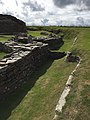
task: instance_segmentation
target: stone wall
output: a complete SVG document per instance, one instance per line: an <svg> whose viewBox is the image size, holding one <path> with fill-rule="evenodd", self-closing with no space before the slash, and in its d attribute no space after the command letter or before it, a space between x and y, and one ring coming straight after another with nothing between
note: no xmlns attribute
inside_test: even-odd
<svg viewBox="0 0 90 120"><path fill-rule="evenodd" d="M12 47L7 46L5 43L0 42L0 51L7 53L11 53L13 51Z"/></svg>
<svg viewBox="0 0 90 120"><path fill-rule="evenodd" d="M63 39L61 38L63 37L59 37L55 36L57 37L44 38L33 38L34 41L46 43L49 45L50 50L56 50L60 48L64 43Z"/></svg>
<svg viewBox="0 0 90 120"><path fill-rule="evenodd" d="M20 32L26 32L27 29L25 23L22 21L13 16L9 15L4 15L0 14L0 33L3 34L14 34Z"/></svg>
<svg viewBox="0 0 90 120"><path fill-rule="evenodd" d="M0 61L0 98L6 97L5 96L21 86L29 77L30 80L30 77L34 72L38 67L39 70L38 66L39 68L48 57L49 49L48 50L48 45L46 44L40 43L42 44L37 44L37 43L35 44L31 43L24 45L25 44L21 45L19 44L17 45L16 46L14 41L12 44L8 43L6 43L10 45L9 47L13 46L13 49L16 49L16 53L15 50L11 55L10 53L9 57L6 56L5 58Z"/></svg>
<svg viewBox="0 0 90 120"><path fill-rule="evenodd" d="M36 69L40 69L38 68L45 62L43 61L47 61L47 59L51 59L54 60L59 59L65 56L67 54L64 52L52 52L49 50L56 49L60 49L58 48L64 44L64 43L61 37L56 36L52 37L44 38L38 38L29 36L22 34L23 35L18 35L13 38L9 41L4 43L0 43L0 51L2 51L8 53L8 54L4 56L4 57L0 62L0 98L3 98L8 94L20 87L28 78L29 80L31 76L35 71Z"/></svg>
<svg viewBox="0 0 90 120"><path fill-rule="evenodd" d="M55 60L63 58L65 55L66 57L66 53L64 52L50 52L49 54L49 58L52 58L50 59Z"/></svg>

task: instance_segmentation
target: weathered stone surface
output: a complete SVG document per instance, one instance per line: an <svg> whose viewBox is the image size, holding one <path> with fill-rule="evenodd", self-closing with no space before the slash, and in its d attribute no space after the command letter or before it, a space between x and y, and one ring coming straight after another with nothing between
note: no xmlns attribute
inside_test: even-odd
<svg viewBox="0 0 90 120"><path fill-rule="evenodd" d="M49 58L54 59L52 60L56 60L64 57L65 55L66 57L66 53L64 52L50 52L49 54Z"/></svg>
<svg viewBox="0 0 90 120"><path fill-rule="evenodd" d="M39 33L42 35L48 35L48 32L42 31L44 32Z"/></svg>
<svg viewBox="0 0 90 120"><path fill-rule="evenodd" d="M0 14L0 33L5 34L14 34L20 32L26 32L26 26L24 22L18 19L17 18L10 15L4 15Z"/></svg>
<svg viewBox="0 0 90 120"><path fill-rule="evenodd" d="M64 43L64 42L61 37L54 37L50 38L45 39L45 41L43 42L48 44L50 49L53 50L59 49Z"/></svg>
<svg viewBox="0 0 90 120"><path fill-rule="evenodd" d="M55 34L63 33L62 32L62 30L61 29L57 29L53 30L55 29L51 29L47 31L54 33Z"/></svg>
<svg viewBox="0 0 90 120"><path fill-rule="evenodd" d="M49 45L49 49L53 50L58 49L64 44L64 42L62 38L60 37L58 37L54 36L56 37L45 38L41 37L43 38L33 38L32 40L34 41L41 42L45 43Z"/></svg>
<svg viewBox="0 0 90 120"><path fill-rule="evenodd" d="M80 58L78 56L74 55L70 52L68 52L66 58L66 62L79 62L80 60Z"/></svg>
<svg viewBox="0 0 90 120"><path fill-rule="evenodd" d="M31 31L38 31L38 28L30 27L26 28Z"/></svg>
<svg viewBox="0 0 90 120"><path fill-rule="evenodd" d="M13 51L12 48L5 44L1 42L0 43L0 51L4 52L9 53Z"/></svg>
<svg viewBox="0 0 90 120"><path fill-rule="evenodd" d="M5 58L0 61L0 98L2 98L6 96L8 94L20 87L29 77L30 80L30 77L35 71L37 69L44 63L44 61L48 59L49 49L48 50L48 45L43 43L41 44L42 43L38 43L36 42L35 44L31 43L27 44L28 45L22 44L24 45L17 44L17 47L15 48L16 45L16 44L12 42L10 43L6 43L8 47L11 47L16 49L14 50L17 50L12 52L14 53L11 53L5 57Z"/></svg>
<svg viewBox="0 0 90 120"><path fill-rule="evenodd" d="M62 58L63 57L67 54L63 52L50 52L50 49L57 49L61 46L62 46L64 42L63 41L61 37L56 36L52 37L48 37L38 38L30 36L29 38L26 34L18 34L9 41L4 43L0 43L0 50L8 53L8 54L4 56L4 57L0 62L0 98L6 97L5 96L18 88L24 83L28 80L28 77L30 80L31 75L45 62L43 61L47 61L47 59L53 59L53 60ZM23 44L21 44L17 42L25 43Z"/></svg>

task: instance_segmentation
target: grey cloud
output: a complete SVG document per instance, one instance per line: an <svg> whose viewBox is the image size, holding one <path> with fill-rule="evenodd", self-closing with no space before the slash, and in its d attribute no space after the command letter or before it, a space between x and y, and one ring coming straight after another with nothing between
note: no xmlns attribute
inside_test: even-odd
<svg viewBox="0 0 90 120"><path fill-rule="evenodd" d="M21 13L26 17L28 17L29 13L28 15L28 10L23 10L25 11Z"/></svg>
<svg viewBox="0 0 90 120"><path fill-rule="evenodd" d="M74 3L74 0L53 0L54 4L59 7L61 7L61 8Z"/></svg>
<svg viewBox="0 0 90 120"><path fill-rule="evenodd" d="M3 5L4 3L0 0L0 4Z"/></svg>
<svg viewBox="0 0 90 120"><path fill-rule="evenodd" d="M29 14L29 11L26 6L26 8L24 7L22 7L23 11L22 13L24 16L24 17L28 18Z"/></svg>
<svg viewBox="0 0 90 120"><path fill-rule="evenodd" d="M86 5L88 8L89 10L90 8L90 0L53 0L53 1L56 6L61 8L65 7L69 5L76 4L77 5L81 5L82 3Z"/></svg>
<svg viewBox="0 0 90 120"><path fill-rule="evenodd" d="M50 12L48 12L48 15L54 15L56 13Z"/></svg>
<svg viewBox="0 0 90 120"><path fill-rule="evenodd" d="M63 21L61 20L57 20L56 22L58 26L59 26L63 24Z"/></svg>
<svg viewBox="0 0 90 120"><path fill-rule="evenodd" d="M90 10L90 0L82 0L86 3L86 7L87 5Z"/></svg>
<svg viewBox="0 0 90 120"><path fill-rule="evenodd" d="M14 13L9 11L6 9L6 12L2 12L2 14L12 15L13 17Z"/></svg>
<svg viewBox="0 0 90 120"><path fill-rule="evenodd" d="M36 2L38 1L34 1L28 0L28 2L23 2L24 7L28 7L29 8L33 11L44 11L45 9L45 8L41 6L41 5Z"/></svg>
<svg viewBox="0 0 90 120"><path fill-rule="evenodd" d="M44 19L40 21L44 24L42 25L46 25L47 24L49 20L45 18L46 19Z"/></svg>
<svg viewBox="0 0 90 120"><path fill-rule="evenodd" d="M18 4L17 0L15 0L17 7L18 5Z"/></svg>
<svg viewBox="0 0 90 120"><path fill-rule="evenodd" d="M76 23L77 22L76 24L80 26L81 26L85 25L84 20L82 17L77 17Z"/></svg>

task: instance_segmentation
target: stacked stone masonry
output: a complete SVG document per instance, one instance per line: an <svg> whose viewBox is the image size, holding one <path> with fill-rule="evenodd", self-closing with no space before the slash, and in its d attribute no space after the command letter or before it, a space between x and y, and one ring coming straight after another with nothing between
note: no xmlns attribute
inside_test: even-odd
<svg viewBox="0 0 90 120"><path fill-rule="evenodd" d="M34 41L41 42L45 43L49 45L50 50L56 50L60 48L64 43L63 39L61 38L63 37L53 36L55 37L42 38L33 38Z"/></svg>
<svg viewBox="0 0 90 120"><path fill-rule="evenodd" d="M5 96L21 86L34 72L48 57L49 50L48 48L48 44L40 43L40 44L37 42L33 44L34 43L25 44L27 45L23 44L18 44L12 41L12 42L5 43L4 47L5 46L10 48L8 49L12 48L13 52L8 55L5 56L0 62L0 98L6 97Z"/></svg>

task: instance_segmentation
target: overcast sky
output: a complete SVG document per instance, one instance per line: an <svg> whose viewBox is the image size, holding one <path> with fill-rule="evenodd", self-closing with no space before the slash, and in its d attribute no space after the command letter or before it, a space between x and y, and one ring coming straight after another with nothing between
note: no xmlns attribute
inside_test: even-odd
<svg viewBox="0 0 90 120"><path fill-rule="evenodd" d="M86 26L90 26L90 0L0 0L0 13L13 15L20 19L21 19L27 23L27 25L70 25L68 26L73 25L80 26L78 25Z"/></svg>

